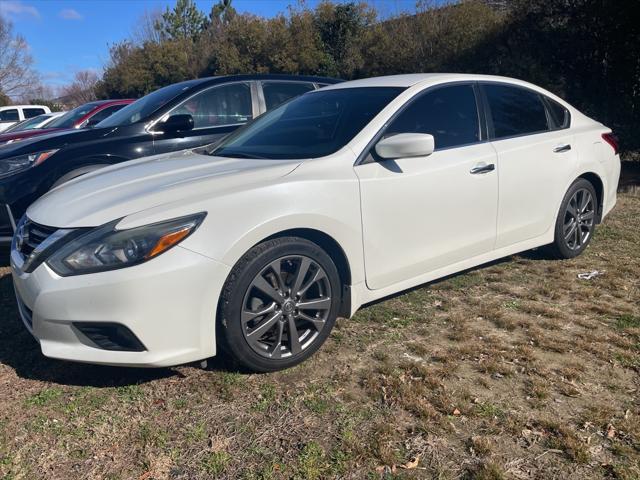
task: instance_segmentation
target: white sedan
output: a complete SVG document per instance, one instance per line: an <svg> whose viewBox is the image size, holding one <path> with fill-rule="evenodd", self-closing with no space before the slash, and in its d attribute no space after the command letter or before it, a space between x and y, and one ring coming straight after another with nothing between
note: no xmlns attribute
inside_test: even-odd
<svg viewBox="0 0 640 480"><path fill-rule="evenodd" d="M544 245L559 258L575 257L587 247L597 225L615 205L620 166L616 140L610 129L592 120L550 92L529 83L508 78L457 74L417 74L366 79L338 84L305 94L267 113L208 150L179 152L136 160L90 174L56 188L32 205L18 227L10 255L21 318L49 357L92 363L145 366L168 366L211 357L220 346L250 370L271 371L292 366L311 356L329 335L337 316L350 317L363 304L498 258Z"/></svg>

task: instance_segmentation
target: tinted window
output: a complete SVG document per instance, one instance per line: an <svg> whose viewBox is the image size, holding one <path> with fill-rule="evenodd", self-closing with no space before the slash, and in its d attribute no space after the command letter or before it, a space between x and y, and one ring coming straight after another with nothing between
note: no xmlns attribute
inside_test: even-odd
<svg viewBox="0 0 640 480"><path fill-rule="evenodd" d="M205 90L187 100L171 112L171 115L178 114L190 114L194 121L194 128L203 128L245 123L252 118L252 107L250 87L245 83L234 83Z"/></svg>
<svg viewBox="0 0 640 480"><path fill-rule="evenodd" d="M548 130L548 125L546 113L541 97L538 93L527 89L503 85L487 84L484 88L491 111L495 138L501 138L539 132Z"/></svg>
<svg viewBox="0 0 640 480"><path fill-rule="evenodd" d="M89 118L88 123L87 121L87 126L93 126L100 122L119 110L125 107L127 105L122 104L120 105L114 105L103 109L99 111Z"/></svg>
<svg viewBox="0 0 640 480"><path fill-rule="evenodd" d="M0 111L0 122L14 122L19 120L18 110L16 109L11 109L7 110L4 110Z"/></svg>
<svg viewBox="0 0 640 480"><path fill-rule="evenodd" d="M401 133L426 133L434 136L435 148L440 149L473 143L480 141L478 115L474 91L472 85L456 85L436 89L421 95L410 103L408 107L404 109L388 128L385 132L386 136Z"/></svg>
<svg viewBox="0 0 640 480"><path fill-rule="evenodd" d="M392 100L403 90L402 88L382 87L364 87L329 90L321 90L300 96L281 106L264 114L248 125L228 137L212 154L221 156L259 158L288 158L295 159L321 157L331 154L343 147L359 132Z"/></svg>
<svg viewBox="0 0 640 480"><path fill-rule="evenodd" d="M24 108L23 111L25 118L32 118L34 117L45 113L45 110L41 108Z"/></svg>
<svg viewBox="0 0 640 480"><path fill-rule="evenodd" d="M570 115L567 109L557 102L545 96L545 99L549 108L549 112L555 128L560 129L569 127L570 121Z"/></svg>
<svg viewBox="0 0 640 480"><path fill-rule="evenodd" d="M164 87L153 92L128 105L109 117L99 124L99 128L106 127L125 126L145 120L163 106L184 92L201 83L199 80L192 80L171 85Z"/></svg>
<svg viewBox="0 0 640 480"><path fill-rule="evenodd" d="M51 121L47 126L49 128L58 128L65 129L74 128L77 122L83 117L100 105L99 103L93 102L82 105Z"/></svg>
<svg viewBox="0 0 640 480"><path fill-rule="evenodd" d="M267 111L283 103L291 98L301 95L309 91L314 90L314 86L310 83L294 82L264 82L262 85Z"/></svg>
<svg viewBox="0 0 640 480"><path fill-rule="evenodd" d="M41 115L21 122L14 125L5 130L4 133L8 133L11 132L28 130L32 129L37 128L39 124L46 120L46 119L51 117L51 114L44 114L46 115Z"/></svg>

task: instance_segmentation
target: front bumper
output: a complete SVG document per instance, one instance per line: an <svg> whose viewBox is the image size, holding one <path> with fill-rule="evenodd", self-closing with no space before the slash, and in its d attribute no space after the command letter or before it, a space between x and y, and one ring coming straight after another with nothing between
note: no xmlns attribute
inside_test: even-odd
<svg viewBox="0 0 640 480"><path fill-rule="evenodd" d="M203 359L215 355L215 320L218 298L230 267L178 246L144 264L119 270L61 278L44 263L29 275L18 268L17 252L12 252L11 267L20 314L27 328L39 342L44 355L52 358L98 364L152 367L170 366ZM91 323L112 323L126 326L145 347L145 351L115 351L102 349L75 327L74 322Z"/></svg>

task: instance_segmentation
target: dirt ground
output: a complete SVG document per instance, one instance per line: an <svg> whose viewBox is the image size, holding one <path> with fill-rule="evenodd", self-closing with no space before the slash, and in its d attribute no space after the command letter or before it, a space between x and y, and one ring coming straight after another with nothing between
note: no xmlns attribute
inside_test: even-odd
<svg viewBox="0 0 640 480"><path fill-rule="evenodd" d="M266 375L244 374L218 358L205 369L192 365L160 370L117 369L60 362L45 358L18 319L9 270L0 268L0 479L153 479L408 478L547 479L640 478L640 201L639 193L625 193L582 257L568 261L549 260L534 250L434 283L362 310L351 320L340 320L328 342L313 359L289 371ZM605 272L592 280L579 280L576 274L596 270Z"/></svg>

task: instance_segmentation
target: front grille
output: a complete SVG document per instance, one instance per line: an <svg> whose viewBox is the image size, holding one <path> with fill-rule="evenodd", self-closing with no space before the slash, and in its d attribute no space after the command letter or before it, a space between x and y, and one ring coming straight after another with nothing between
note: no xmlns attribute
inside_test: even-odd
<svg viewBox="0 0 640 480"><path fill-rule="evenodd" d="M18 250L24 257L28 257L38 246L57 230L57 229L38 224L27 219L22 228L22 231L17 234L22 235L23 242L18 242Z"/></svg>

